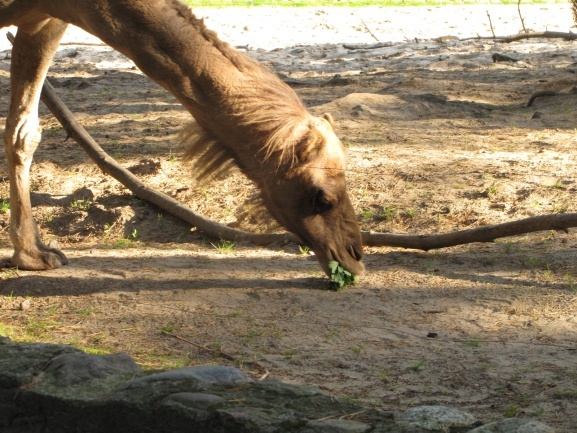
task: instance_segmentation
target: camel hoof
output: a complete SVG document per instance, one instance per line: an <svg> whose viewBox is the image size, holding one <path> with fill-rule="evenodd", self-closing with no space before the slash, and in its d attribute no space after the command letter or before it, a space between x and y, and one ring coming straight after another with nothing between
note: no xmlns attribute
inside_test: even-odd
<svg viewBox="0 0 577 433"><path fill-rule="evenodd" d="M37 251L33 253L15 253L12 259L12 265L23 270L46 270L58 268L64 265L68 264L68 260L64 254L58 250L54 249L49 249L44 251Z"/></svg>

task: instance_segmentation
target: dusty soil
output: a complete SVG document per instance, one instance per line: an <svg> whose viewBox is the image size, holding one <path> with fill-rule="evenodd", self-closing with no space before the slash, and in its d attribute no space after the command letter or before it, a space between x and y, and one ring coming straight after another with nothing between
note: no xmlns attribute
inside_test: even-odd
<svg viewBox="0 0 577 433"><path fill-rule="evenodd" d="M445 404L467 410L485 421L505 416L532 417L569 432L577 426L577 261L577 239L573 233L545 232L430 252L381 248L366 248L367 273L354 287L332 293L315 260L292 244L261 249L239 244L227 249L164 212L137 199L115 181L103 175L43 107L41 115L45 133L32 170L32 199L42 234L47 241L57 240L70 259L68 267L43 273L6 268L0 274L0 333L18 339L69 343L97 353L126 351L148 369L230 362L162 332L169 331L195 343L222 350L236 358L247 373L261 375L253 360L284 381L313 384L334 395L395 411L422 404ZM540 214L577 211L576 95L540 98L529 108L527 98L536 90L550 87L567 92L577 83L576 42L540 39L507 44L486 40L460 41L447 36L491 35L485 11L489 11L497 34L509 34L521 29L516 7L485 7L348 10L339 9L202 11L211 25L235 45L249 45L249 53L274 68L291 83L315 113L331 112L337 121L338 134L349 149L349 189L363 229L383 232L429 234L498 223ZM51 74L57 90L95 139L111 154L147 182L211 218L249 230L264 230L267 224L253 217L242 218L253 187L239 174L207 187L193 184L174 137L188 116L173 98L140 74L128 60L99 44L73 30L57 56ZM572 22L568 4L524 7L526 25L536 30L568 30ZM0 60L0 116L7 115L9 58ZM0 218L0 258L9 259L9 212L4 205ZM0 156L0 204L9 198L5 155ZM492 63L493 53L509 54L519 62ZM30 301L30 309L19 309L24 300ZM375 48L375 38L387 43Z"/></svg>

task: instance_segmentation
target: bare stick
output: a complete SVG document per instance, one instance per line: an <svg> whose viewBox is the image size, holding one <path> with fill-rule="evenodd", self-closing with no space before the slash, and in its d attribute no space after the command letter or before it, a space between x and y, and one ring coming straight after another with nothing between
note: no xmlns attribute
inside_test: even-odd
<svg viewBox="0 0 577 433"><path fill-rule="evenodd" d="M361 21L368 33L378 42L380 42L379 40L369 28L362 18Z"/></svg>
<svg viewBox="0 0 577 433"><path fill-rule="evenodd" d="M163 330L162 333L184 342L204 351L212 354L217 355L222 358L235 362L237 362L236 358L223 352L219 350L209 348L182 337L176 334L171 333Z"/></svg>
<svg viewBox="0 0 577 433"><path fill-rule="evenodd" d="M178 340L182 341L206 352L216 355L220 357L236 363L237 365L246 364L252 365L258 369L262 373L258 380L263 380L268 377L270 373L266 367L264 367L257 362L253 361L244 362L239 360L231 355L216 349L212 349L187 339L180 336L163 330L162 333L169 336L173 337Z"/></svg>
<svg viewBox="0 0 577 433"><path fill-rule="evenodd" d="M497 37L495 35L494 29L492 23L491 17L489 13L489 11L486 11L489 21L491 31L493 35L493 38Z"/></svg>
<svg viewBox="0 0 577 433"><path fill-rule="evenodd" d="M518 0L518 12L522 25L524 33L528 33L526 28L525 27L524 20L522 16L520 7L521 1L522 0Z"/></svg>
<svg viewBox="0 0 577 433"><path fill-rule="evenodd" d="M567 32L543 31L545 32L536 32L520 33L515 35L505 36L501 36L497 37L493 36L479 37L480 36L474 37L462 38L461 41L472 40L495 39L500 42L508 43L526 39L539 38L554 38L563 39L568 41L577 40L577 33Z"/></svg>

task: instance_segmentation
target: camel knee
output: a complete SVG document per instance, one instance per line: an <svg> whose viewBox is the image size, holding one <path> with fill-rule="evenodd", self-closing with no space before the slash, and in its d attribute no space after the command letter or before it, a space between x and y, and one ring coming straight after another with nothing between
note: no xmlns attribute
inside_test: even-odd
<svg viewBox="0 0 577 433"><path fill-rule="evenodd" d="M7 123L3 138L5 149L9 163L16 165L22 165L28 163L31 159L41 140L41 129L37 120L28 120L23 122L18 122L13 126L9 120Z"/></svg>

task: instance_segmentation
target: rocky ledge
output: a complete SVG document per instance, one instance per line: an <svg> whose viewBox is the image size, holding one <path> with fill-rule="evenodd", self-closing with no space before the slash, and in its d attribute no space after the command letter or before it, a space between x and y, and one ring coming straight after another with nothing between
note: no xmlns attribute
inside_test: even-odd
<svg viewBox="0 0 577 433"><path fill-rule="evenodd" d="M160 372L145 372L126 354L104 355L90 355L70 346L34 343L16 343L0 338L0 431L7 433L61 432L106 433L173 433L177 432L228 433L246 432L351 433L376 432L401 433L490 433L549 433L555 430L536 421L520 419L506 419L485 425L469 413L441 406L416 407L398 415L337 400L312 387L289 385L273 379L254 381L238 369L221 366L190 367Z"/></svg>

